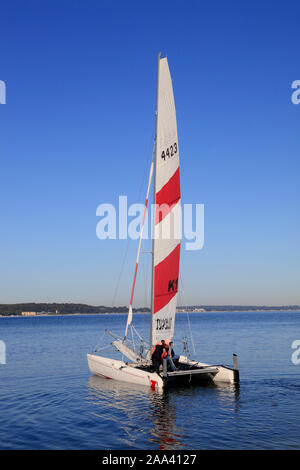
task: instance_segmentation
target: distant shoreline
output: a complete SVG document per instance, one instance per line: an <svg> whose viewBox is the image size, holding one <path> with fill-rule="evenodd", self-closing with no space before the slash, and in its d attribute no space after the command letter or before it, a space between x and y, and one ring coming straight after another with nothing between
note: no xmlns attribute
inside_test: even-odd
<svg viewBox="0 0 300 470"><path fill-rule="evenodd" d="M57 317L80 316L95 316L118 315L122 315L127 316L127 312L119 312L89 313L59 313L58 314L52 313L38 313L34 315L8 314L0 314L0 318L24 318ZM285 312L300 312L300 308L296 309L268 309L264 309L234 310L207 310L203 311L199 310L191 311L180 311L175 314L195 314L226 313L253 313L257 312L261 313L270 312L268 313ZM134 312L134 314L150 314L150 312Z"/></svg>
<svg viewBox="0 0 300 470"><path fill-rule="evenodd" d="M60 303L54 302L50 303L38 302L22 302L20 303L0 304L0 316L36 316L69 315L108 314L128 314L128 305L113 306L101 305L92 305L80 303ZM209 312L260 311L296 311L300 310L300 306L295 304L283 305L243 305L225 304L199 305L177 305L177 313L184 312L192 313L197 312ZM133 313L150 313L150 307L141 307L133 308Z"/></svg>

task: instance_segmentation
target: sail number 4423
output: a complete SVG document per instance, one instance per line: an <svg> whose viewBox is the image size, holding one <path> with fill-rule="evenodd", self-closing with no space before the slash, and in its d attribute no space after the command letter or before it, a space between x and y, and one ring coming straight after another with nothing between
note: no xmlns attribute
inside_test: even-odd
<svg viewBox="0 0 300 470"><path fill-rule="evenodd" d="M161 158L165 160L165 162L167 158L170 158L174 156L177 152L177 143L175 142L174 144L169 147L165 150L162 151Z"/></svg>

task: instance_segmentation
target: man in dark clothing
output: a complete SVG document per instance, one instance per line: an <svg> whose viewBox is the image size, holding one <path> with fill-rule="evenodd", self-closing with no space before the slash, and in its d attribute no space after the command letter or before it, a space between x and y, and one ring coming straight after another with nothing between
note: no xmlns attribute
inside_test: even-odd
<svg viewBox="0 0 300 470"><path fill-rule="evenodd" d="M162 363L163 359L163 355L166 347L165 342L163 339L160 343L157 343L153 349L152 354L152 362L155 372L159 374L159 368Z"/></svg>

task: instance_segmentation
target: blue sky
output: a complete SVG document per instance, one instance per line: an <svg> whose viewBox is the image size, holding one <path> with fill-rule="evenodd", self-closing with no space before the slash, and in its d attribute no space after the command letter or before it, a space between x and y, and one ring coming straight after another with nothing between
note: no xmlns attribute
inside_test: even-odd
<svg viewBox="0 0 300 470"><path fill-rule="evenodd" d="M116 203L119 195L128 195L128 202L143 202L146 188L145 169L149 168L154 136L157 52L168 56L173 82L177 113L181 163L182 198L184 203L203 203L205 207L205 245L199 252L183 251L181 259L182 289L179 304L300 304L299 205L300 106L291 103L291 82L300 78L299 29L300 4L296 1L213 2L193 1L29 1L1 2L0 22L0 77L7 85L7 103L0 106L0 267L0 303L31 301L85 302L93 304L128 305L137 247L137 242L130 241L116 296L117 282L127 246L127 241L100 241L96 236L96 208L101 203ZM143 254L135 299L136 306L149 302L149 293L145 293L146 268L150 266L149 256Z"/></svg>

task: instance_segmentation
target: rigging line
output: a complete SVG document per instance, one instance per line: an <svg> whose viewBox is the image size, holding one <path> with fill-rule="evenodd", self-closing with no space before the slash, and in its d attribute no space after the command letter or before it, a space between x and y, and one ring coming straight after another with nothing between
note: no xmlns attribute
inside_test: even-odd
<svg viewBox="0 0 300 470"><path fill-rule="evenodd" d="M95 346L93 352L97 352L99 347L101 349L103 349L103 347L101 348L100 347L103 342L103 340L105 336L105 332L104 332L100 339Z"/></svg>
<svg viewBox="0 0 300 470"><path fill-rule="evenodd" d="M142 266L142 267L144 274L145 292L144 296L145 306L146 308L148 300L147 297L147 292L146 283L148 279L148 277L145 268L145 264L143 261ZM151 164L152 166L153 157L155 149L155 140L154 130L152 133L151 140L153 142L152 149L152 153ZM145 176L146 178L147 166L148 166L147 164L144 171L143 180L143 185L141 186L144 186ZM141 194L142 187L140 188L140 192ZM148 228L148 235L149 233L149 226ZM150 252L149 250L149 253L152 253L152 251ZM144 252L142 251L142 253L146 253ZM148 269L148 265L147 263L147 267ZM148 206L147 211L149 208Z"/></svg>
<svg viewBox="0 0 300 470"><path fill-rule="evenodd" d="M191 324L190 325L190 320L188 311L185 313L187 314L187 318L189 329L190 336L193 349L193 352L196 356L196 352L193 338ZM181 287L182 292L184 293L183 283L181 274L179 274L180 279Z"/></svg>
<svg viewBox="0 0 300 470"><path fill-rule="evenodd" d="M143 276L144 284L144 308L146 305L146 280L145 263L145 259L142 258L141 267L141 272Z"/></svg>
<svg viewBox="0 0 300 470"><path fill-rule="evenodd" d="M155 142L152 141L154 141L154 131L152 131L151 138L151 142L153 142L152 147L151 155L151 159L150 157L147 153L145 161L144 171L139 190L137 200L140 201L141 199L142 191L145 185L146 179L146 175L148 174L149 162L151 167L151 165L152 161L154 152ZM148 149L148 152L150 153Z"/></svg>
<svg viewBox="0 0 300 470"><path fill-rule="evenodd" d="M116 298L119 288L120 281L122 276L128 251L130 242L130 238L128 238L124 255L123 256L122 264L121 265L121 269L118 277L117 282L114 293L112 301L112 307L114 307Z"/></svg>
<svg viewBox="0 0 300 470"><path fill-rule="evenodd" d="M131 324L132 320L132 309L133 299L135 288L137 274L139 262L140 253L144 227L145 223L145 219L147 212L147 208L150 188L151 186L152 177L153 173L153 161L150 168L150 173L149 175L147 191L145 204L144 207L143 218L140 231L139 243L138 248L136 262L134 275L131 293L129 309L126 327L125 331L125 335L124 339L126 339L128 327Z"/></svg>
<svg viewBox="0 0 300 470"><path fill-rule="evenodd" d="M125 263L127 256L131 239L129 237L127 240L126 247L124 253L122 262L121 267L114 292L113 298L112 301L112 305L114 308L115 304L116 298L118 292L121 279L123 274ZM147 169L149 162L149 158L147 155L144 171L144 173L140 187L137 200L140 200L143 186L144 186L145 181L145 177L147 173ZM154 136L152 131L151 141L153 141ZM152 148L152 156L154 150ZM153 147L154 149L154 145L153 143Z"/></svg>

